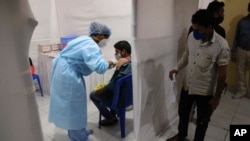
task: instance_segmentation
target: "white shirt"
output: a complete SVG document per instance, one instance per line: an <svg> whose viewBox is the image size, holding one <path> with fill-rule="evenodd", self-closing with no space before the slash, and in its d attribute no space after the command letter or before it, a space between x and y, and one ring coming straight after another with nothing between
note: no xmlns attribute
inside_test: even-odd
<svg viewBox="0 0 250 141"><path fill-rule="evenodd" d="M211 41L208 41L204 43L203 44L201 40L197 40L193 37L193 33L190 34L187 41L187 47L183 55L179 61L178 60L177 70L179 70L187 66L185 79L184 80L184 89L189 91L188 93L192 95L203 95L205 96L210 95L214 95L215 91L216 84L217 78L217 74L218 66L228 65L230 58L230 50L227 41L222 37L214 31L213 34Z"/></svg>

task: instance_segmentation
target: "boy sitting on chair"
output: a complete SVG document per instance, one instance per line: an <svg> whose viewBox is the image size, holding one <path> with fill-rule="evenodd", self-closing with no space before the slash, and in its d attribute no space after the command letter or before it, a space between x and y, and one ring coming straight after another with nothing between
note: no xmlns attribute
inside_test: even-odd
<svg viewBox="0 0 250 141"><path fill-rule="evenodd" d="M105 119L100 122L100 125L105 126L113 125L113 124L117 123L118 120L116 116L116 111L107 108L107 107L102 106L104 105L111 105L112 103L114 91L114 87L117 80L123 76L124 76L132 72L131 67L131 48L130 44L126 41L119 41L114 45L115 51L115 56L117 60L116 70L115 71L109 83L104 87L95 91L94 91L90 94L90 98L96 106L101 113L102 115ZM102 105L101 103L103 103L103 105Z"/></svg>

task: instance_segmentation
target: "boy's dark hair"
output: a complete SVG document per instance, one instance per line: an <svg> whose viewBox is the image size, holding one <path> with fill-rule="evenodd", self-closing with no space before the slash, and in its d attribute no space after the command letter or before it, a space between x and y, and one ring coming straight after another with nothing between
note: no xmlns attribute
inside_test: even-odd
<svg viewBox="0 0 250 141"><path fill-rule="evenodd" d="M208 12L214 13L212 12L218 12L221 7L224 7L225 3L224 5L224 2L220 2L216 0L212 1L214 2L210 2L207 8Z"/></svg>
<svg viewBox="0 0 250 141"><path fill-rule="evenodd" d="M201 25L205 27L207 27L211 25L213 28L213 25L214 21L212 16L207 10L203 9L200 10L199 10L194 14L192 16L192 21L191 19L192 24L197 24Z"/></svg>
<svg viewBox="0 0 250 141"><path fill-rule="evenodd" d="M114 48L121 50L125 49L128 54L131 54L131 47L129 43L127 41L123 40L121 41L120 41L114 44Z"/></svg>

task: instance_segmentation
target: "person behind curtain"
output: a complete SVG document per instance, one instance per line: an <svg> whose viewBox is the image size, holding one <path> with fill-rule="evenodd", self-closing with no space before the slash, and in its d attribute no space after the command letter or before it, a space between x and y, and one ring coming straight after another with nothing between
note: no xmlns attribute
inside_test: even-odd
<svg viewBox="0 0 250 141"><path fill-rule="evenodd" d="M224 87L226 76L226 71L227 65L230 59L230 50L227 41L221 36L214 31L213 26L213 19L210 13L206 10L198 10L192 17L192 24L193 30L187 40L187 46L185 51L183 55L178 62L177 67L169 72L169 76L172 81L174 74L178 75L178 71L186 66L186 72L185 81L181 92L178 111L179 117L178 134L166 140L169 141L184 141L188 133L188 127L190 112L192 105L195 101L197 105L197 121L195 134L194 141L203 141L205 137L206 132L210 118L213 112L219 104L222 91Z"/></svg>
<svg viewBox="0 0 250 141"><path fill-rule="evenodd" d="M226 36L225 29L221 26L220 25L224 20L224 6L225 6L224 2L220 2L220 1L215 0L211 2L210 2L207 7L208 13L209 11L212 16L213 16L214 20L214 30L220 35L225 38L226 38ZM189 30L188 35L193 31L192 26L191 26Z"/></svg>
<svg viewBox="0 0 250 141"><path fill-rule="evenodd" d="M232 55L231 59L234 63L235 62L237 61L238 69L238 87L237 93L231 98L235 99L242 98L246 96L247 95L246 76L246 72L248 62L249 64L250 56L250 3L249 1L248 8L248 15L239 20L236 31L235 36L234 43L231 51Z"/></svg>
<svg viewBox="0 0 250 141"><path fill-rule="evenodd" d="M110 110L106 107L102 106L101 103L102 103L105 105L111 105L112 103L114 90L114 86L116 82L119 78L128 74L131 73L131 48L130 44L126 41L119 41L114 45L115 51L115 56L118 62L117 63L116 69L110 81L107 86L104 87L95 91L94 91L90 94L90 98L96 106L100 112L101 110L102 112L102 117L103 115L105 119L101 121L100 125L101 124L103 126L107 126L115 124L118 120L116 116L116 112L114 110Z"/></svg>
<svg viewBox="0 0 250 141"><path fill-rule="evenodd" d="M52 71L51 78L51 87L50 92L51 96L49 114L49 122L54 123L57 127L68 130L68 135L71 141L88 141L88 135L94 131L86 129L87 125L87 105L86 90L85 81L83 76L88 76L94 71L100 74L105 73L110 67L114 65L114 62L110 61L105 61L102 56L100 48L106 46L107 40L110 36L111 32L110 28L103 24L96 22L92 22L89 27L89 36L81 36L69 42L67 45L53 61Z"/></svg>
<svg viewBox="0 0 250 141"><path fill-rule="evenodd" d="M221 26L220 25L224 20L224 6L225 6L224 2L220 2L216 0L215 0L211 2L210 2L207 8L208 12L210 12L212 15L214 19L214 30L220 35L224 38L226 38L226 36L225 29Z"/></svg>

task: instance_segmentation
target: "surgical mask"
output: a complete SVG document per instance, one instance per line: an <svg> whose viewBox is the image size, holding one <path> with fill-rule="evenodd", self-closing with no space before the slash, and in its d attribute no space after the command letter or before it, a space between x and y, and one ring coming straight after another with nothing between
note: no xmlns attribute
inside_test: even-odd
<svg viewBox="0 0 250 141"><path fill-rule="evenodd" d="M201 40L205 38L206 33L201 33L197 31L199 30L193 30L193 35L196 40Z"/></svg>
<svg viewBox="0 0 250 141"><path fill-rule="evenodd" d="M98 46L102 48L103 47L105 47L107 45L108 39L102 39L98 44Z"/></svg>
<svg viewBox="0 0 250 141"><path fill-rule="evenodd" d="M121 54L117 53L119 54L115 54L115 56L116 60L120 60L118 59L122 58Z"/></svg>
<svg viewBox="0 0 250 141"><path fill-rule="evenodd" d="M219 17L215 19L216 24L219 24L223 22L224 18L223 16L219 16Z"/></svg>

